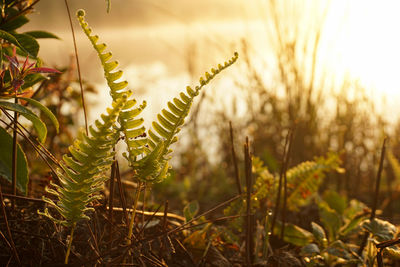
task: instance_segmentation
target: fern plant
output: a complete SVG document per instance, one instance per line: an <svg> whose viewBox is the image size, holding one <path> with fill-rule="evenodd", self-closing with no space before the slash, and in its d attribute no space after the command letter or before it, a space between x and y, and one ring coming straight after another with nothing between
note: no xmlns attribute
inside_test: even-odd
<svg viewBox="0 0 400 267"><path fill-rule="evenodd" d="M320 157L316 158L312 161L303 162L291 168L287 172L287 205L288 209L295 211L300 207L308 203L312 197L317 191L324 178L326 173L332 171L344 171L339 167L340 160L337 154L330 153L325 157ZM279 175L270 173L268 169L259 158L255 157L253 160L253 172L256 178L253 188L252 201L251 205L254 211L258 210L263 204L268 210L272 210L275 204L276 196L278 189L278 185ZM238 200L225 209L224 214L229 215L240 214L244 212L246 206L243 200ZM240 220L236 220L233 224L236 229L241 229ZM267 214L260 214L264 218Z"/></svg>
<svg viewBox="0 0 400 267"><path fill-rule="evenodd" d="M72 156L64 155L61 169L58 173L60 180L60 185L52 184L54 189L47 187L46 191L58 198L58 202L46 197L42 198L61 215L62 219L58 219L51 215L47 208L39 213L62 225L72 227L68 248L65 261L67 264L75 226L79 220L89 219L86 212L93 209L89 206L92 201L99 198L98 192L102 189L104 183L108 178L105 174L109 171L115 154L114 149L121 136L127 144L127 152L123 154L132 168L135 178L140 181L161 181L166 175L169 167L168 162L171 144L177 141L177 135L187 116L194 98L198 95L200 90L207 84L220 72L234 63L238 57L237 53L227 62L223 65L218 65L217 69L211 69L211 74L206 72L204 77L200 77L200 84L193 89L188 86L185 93L181 92L179 96L168 103L168 108L163 110L157 116L157 120L152 123L153 128L146 132L142 118L137 118L146 105L145 101L140 106L132 96L132 91L127 88L127 81L119 81L123 74L121 70L116 71L118 61L111 61L112 52L104 52L107 46L103 43L98 44L99 36L93 35L91 29L84 18L85 14L84 10L78 10L77 15L80 25L95 49L101 62L113 102L111 108L107 110L107 115L101 115L102 121L96 120L95 127L89 126L90 136L81 131L77 139L69 149ZM134 206L129 227L128 243L131 237L137 199Z"/></svg>

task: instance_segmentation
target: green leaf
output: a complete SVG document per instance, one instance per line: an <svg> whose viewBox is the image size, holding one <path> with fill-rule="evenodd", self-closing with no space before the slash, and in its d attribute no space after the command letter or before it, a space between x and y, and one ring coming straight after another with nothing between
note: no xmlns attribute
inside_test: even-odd
<svg viewBox="0 0 400 267"><path fill-rule="evenodd" d="M44 31L31 31L23 33L29 35L37 39L42 38L61 39L60 38L52 33L51 33Z"/></svg>
<svg viewBox="0 0 400 267"><path fill-rule="evenodd" d="M314 222L311 223L312 228L312 232L315 238L318 243L323 245L324 246L326 245L327 241L326 235L324 230L321 226Z"/></svg>
<svg viewBox="0 0 400 267"><path fill-rule="evenodd" d="M187 222L194 218L198 212L199 210L199 204L197 200L196 200L189 203L184 207L183 212L185 218Z"/></svg>
<svg viewBox="0 0 400 267"><path fill-rule="evenodd" d="M307 246L302 247L301 251L301 255L304 256L312 256L320 254L320 250L317 244L313 243L309 244L305 245Z"/></svg>
<svg viewBox="0 0 400 267"><path fill-rule="evenodd" d="M337 192L329 190L325 192L323 198L330 208L334 209L338 214L343 215L344 211L347 207L347 201L345 197L341 196L337 193Z"/></svg>
<svg viewBox="0 0 400 267"><path fill-rule="evenodd" d="M342 241L338 240L334 242L325 250L329 253L329 254L346 260L350 260L352 259L352 255L349 250L349 249Z"/></svg>
<svg viewBox="0 0 400 267"><path fill-rule="evenodd" d="M41 110L52 122L56 129L56 132L59 133L59 124L57 119L53 113L46 107L39 102L31 98L19 97L17 98L20 99L21 99L27 102Z"/></svg>
<svg viewBox="0 0 400 267"><path fill-rule="evenodd" d="M342 224L340 217L336 212L335 210L329 207L327 203L323 202L319 203L319 211L320 219L326 230L327 230L328 236L329 241L331 242L337 239L337 234Z"/></svg>
<svg viewBox="0 0 400 267"><path fill-rule="evenodd" d="M8 21L0 26L1 29L8 32L13 31L19 28L28 22L29 22L29 20L26 16L20 15L13 19ZM13 8L10 8L6 10L6 14L8 15L8 18L15 16L20 12Z"/></svg>
<svg viewBox="0 0 400 267"><path fill-rule="evenodd" d="M5 31L1 30L0 31L0 39L3 39L15 45L23 50L24 50L24 49L17 39L11 34Z"/></svg>
<svg viewBox="0 0 400 267"><path fill-rule="evenodd" d="M293 244L297 246L304 246L312 242L313 240L313 234L306 230L300 227L290 223L286 223L285 226L284 237L284 241ZM279 221L274 229L274 233L275 235L279 235L281 233L281 229L282 225Z"/></svg>
<svg viewBox="0 0 400 267"><path fill-rule="evenodd" d="M376 241L380 242L389 240L393 239L395 235L397 230L396 226L387 221L386 221L376 218L371 221L368 219L362 222L361 226L366 230L372 234L376 240Z"/></svg>
<svg viewBox="0 0 400 267"><path fill-rule="evenodd" d="M0 147L1 145L0 154L0 176L3 177L11 183L12 181L12 142L13 144L12 136L9 135L6 130L0 127ZM21 148L19 144L17 144L17 164L16 185L19 191L21 191L25 196L27 193L28 180L28 176L27 161L25 155Z"/></svg>
<svg viewBox="0 0 400 267"><path fill-rule="evenodd" d="M340 228L339 233L340 235L344 237L345 236L351 232L359 227L361 221L365 219L368 215L369 214L365 212L361 212L359 213L354 215L354 217L349 220L345 225Z"/></svg>
<svg viewBox="0 0 400 267"><path fill-rule="evenodd" d="M15 37L22 46L26 52L27 51L32 57L36 58L39 50L39 45L35 38L27 34L14 34Z"/></svg>
<svg viewBox="0 0 400 267"><path fill-rule="evenodd" d="M0 107L3 107L4 109L11 110L17 112L32 122L35 129L38 135L38 138L41 143L44 143L45 140L47 135L47 130L46 125L42 122L38 116L31 111L25 107L21 105L9 102L1 101L0 102Z"/></svg>

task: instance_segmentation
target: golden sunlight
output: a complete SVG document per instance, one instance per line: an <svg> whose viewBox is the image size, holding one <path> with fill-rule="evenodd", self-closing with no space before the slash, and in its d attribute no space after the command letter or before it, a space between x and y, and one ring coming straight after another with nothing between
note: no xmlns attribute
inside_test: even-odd
<svg viewBox="0 0 400 267"><path fill-rule="evenodd" d="M350 75L357 78L368 87L372 87L379 92L385 93L388 97L400 94L400 86L398 80L400 72L399 64L400 60L400 36L398 33L398 28L400 24L400 18L397 14L400 9L400 1L331 1L331 8L332 18L339 18L343 16L343 21L337 29L337 33L332 30L327 32L327 36L331 35L336 51L332 54L331 63L337 73L348 71ZM326 26L333 29L340 23L332 19L327 22L330 23Z"/></svg>

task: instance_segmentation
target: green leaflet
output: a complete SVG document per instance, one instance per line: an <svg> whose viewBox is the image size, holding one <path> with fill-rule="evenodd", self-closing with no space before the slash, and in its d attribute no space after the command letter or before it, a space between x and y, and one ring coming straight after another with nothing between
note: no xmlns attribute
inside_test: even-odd
<svg viewBox="0 0 400 267"><path fill-rule="evenodd" d="M326 157L322 157L318 158L313 161L307 161L300 164L292 168L287 171L288 193L287 202L288 208L292 210L297 210L300 206L304 205L308 202L310 198L318 189L324 178L326 173L333 170L342 170L339 168L340 160L338 155L331 153Z"/></svg>
<svg viewBox="0 0 400 267"><path fill-rule="evenodd" d="M136 100L131 98L126 103L121 112L118 119L120 125L120 129L123 133L125 141L128 147L128 153L124 153L125 158L129 161L130 166L137 166L137 156L143 156L145 152L148 138L142 137L146 130L140 126L144 123L142 118L136 118L146 106L145 100L138 108L136 105ZM112 52L104 52L107 47L106 44L98 44L99 37L95 35L92 35L92 31L87 23L84 19L85 13L82 9L77 12L78 20L84 32L92 44L97 53L103 67L105 78L110 89L110 93L114 101L118 100L123 94L128 94L128 98L132 95L131 91L127 89L128 83L127 81L123 81L115 82L122 77L123 73L121 70L115 70L118 65L118 61L111 61L112 56Z"/></svg>
<svg viewBox="0 0 400 267"><path fill-rule="evenodd" d="M3 177L11 183L12 181L12 177L11 173L12 167L12 141L13 143L12 137L8 134L6 130L0 127L0 142L1 146L0 155L0 177ZM17 146L17 177L16 184L18 189L25 195L27 194L28 179L28 175L27 162L25 155L21 148L19 144Z"/></svg>
<svg viewBox="0 0 400 267"><path fill-rule="evenodd" d="M73 145L69 149L72 156L63 155L62 169L58 170L61 186L53 185L54 189L46 188L47 192L57 197L59 201L55 202L45 197L43 198L49 205L57 210L63 218L62 220L55 219L47 209L39 213L67 226L70 226L80 220L89 218L86 214L91 208L87 206L95 199L100 198L98 193L102 188L103 183L107 178L103 173L109 169L112 163L114 154L112 151L119 138L119 134L114 131L117 118L127 100L126 94L125 96L112 103L112 108L106 110L108 114L101 116L103 121L98 120L95 122L97 129L92 126L90 128L91 136L87 136L85 132L81 131Z"/></svg>
<svg viewBox="0 0 400 267"><path fill-rule="evenodd" d="M180 131L185 119L188 115L194 98L199 94L200 90L214 78L219 72L233 64L238 59L238 55L236 52L233 57L227 62L225 62L224 66L219 65L216 71L213 67L211 70L212 74L205 72L205 78L201 77L199 80L200 85L193 90L189 85L186 89L186 93L181 92L178 97L173 98L173 100L167 103L168 109L163 109L157 116L157 120L152 122L152 128L148 132L150 153L145 156L141 161L146 163L146 165L141 164L137 170L139 179L155 181L159 181L165 178L160 172L166 172L168 161L168 155L171 152L170 145L177 141L176 135ZM144 176L141 172L149 173L149 170L145 170L146 166L156 166L159 168L154 168L151 176ZM147 162L153 160L162 161L163 165ZM164 147L160 150L160 144Z"/></svg>

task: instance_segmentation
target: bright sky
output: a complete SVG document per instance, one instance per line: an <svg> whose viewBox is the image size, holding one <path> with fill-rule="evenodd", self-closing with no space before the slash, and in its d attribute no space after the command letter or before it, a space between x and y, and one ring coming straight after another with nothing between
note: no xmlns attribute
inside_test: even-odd
<svg viewBox="0 0 400 267"><path fill-rule="evenodd" d="M400 1L355 0L349 1L340 1L334 0L331 9L332 14L338 17L342 14L344 20L342 29L334 39L337 56L333 57L331 62L337 72L348 70L352 76L357 77L368 86L374 87L379 91L391 95L400 95L400 83L397 81L400 76L400 36L399 32L400 20L399 12L400 10Z"/></svg>
<svg viewBox="0 0 400 267"><path fill-rule="evenodd" d="M241 38L248 38L257 52L268 65L271 44L266 32L269 17L265 15L268 8L268 0L194 0L186 1L172 0L164 1L142 0L112 0L112 14L105 14L105 1L95 0L80 1L70 0L73 11L82 6L87 10L89 23L113 52L114 58L119 60L124 69L144 70L135 76L139 79L155 65L163 64L164 71L159 78L167 83L172 79L182 77L182 73L187 71L187 54L191 52L191 45L195 45L193 51L198 65L195 75L201 74L210 67L230 56L239 46ZM278 2L290 5L294 3L300 8L299 12L321 15L321 8L329 4L329 9L321 42L320 61L328 66L328 70L336 75L338 80L348 75L370 88L373 95L377 97L387 95L388 107L400 114L400 109L397 104L400 100L400 84L397 79L400 75L400 36L399 32L400 20L400 0L287 0ZM48 17L56 22L46 24L45 29L60 35L64 41L43 41L41 55L51 63L59 62L58 58L62 57L67 60L72 47L63 1L41 0L39 8L41 19ZM97 62L89 44L76 27L82 64L86 67L85 77L91 79L94 73L98 73L96 79L101 79L101 71L93 67L93 62ZM113 29L103 28L107 21L112 21ZM34 27L40 30L43 21ZM138 80L130 82L134 87ZM187 77L182 83L188 83ZM165 87L161 81L160 87ZM158 78L151 75L153 80Z"/></svg>

